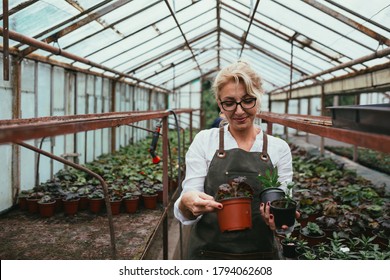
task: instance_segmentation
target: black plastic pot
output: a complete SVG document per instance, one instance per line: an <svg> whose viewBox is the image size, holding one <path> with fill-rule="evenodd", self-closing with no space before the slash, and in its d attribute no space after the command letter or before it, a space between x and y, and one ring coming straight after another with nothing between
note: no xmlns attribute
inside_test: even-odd
<svg viewBox="0 0 390 280"><path fill-rule="evenodd" d="M288 207L286 207L287 200L285 199L278 199L280 200L275 200L271 202L270 207L270 212L273 214L276 227L276 233L281 234L287 234L292 232L294 228L295 222L295 217L297 204L295 201L289 203ZM288 228L286 229L282 229L282 226L287 226Z"/></svg>
<svg viewBox="0 0 390 280"><path fill-rule="evenodd" d="M260 201L264 203L264 204L268 202L268 201L272 202L272 201L281 199L283 198L285 194L283 190L279 188L267 188L260 192Z"/></svg>
<svg viewBox="0 0 390 280"><path fill-rule="evenodd" d="M297 253L296 251L297 245L294 243L288 243L284 240L282 240L281 243L283 251L283 256L285 256L287 258L295 258L297 257Z"/></svg>

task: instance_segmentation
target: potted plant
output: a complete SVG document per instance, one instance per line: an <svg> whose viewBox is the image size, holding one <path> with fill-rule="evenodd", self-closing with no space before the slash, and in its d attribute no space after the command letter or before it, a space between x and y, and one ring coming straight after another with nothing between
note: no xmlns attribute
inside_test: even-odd
<svg viewBox="0 0 390 280"><path fill-rule="evenodd" d="M310 247L311 247L325 241L326 240L326 236L324 231L320 228L318 224L314 222L308 222L306 226L301 229L300 234L301 232L301 237L307 241Z"/></svg>
<svg viewBox="0 0 390 280"><path fill-rule="evenodd" d="M270 211L273 215L276 228L276 234L287 234L293 232L295 223L295 218L297 206L297 202L292 198L292 189L294 186L293 182L287 185L287 189L285 193L283 198L275 200L270 203Z"/></svg>
<svg viewBox="0 0 390 280"><path fill-rule="evenodd" d="M22 210L27 210L28 208L27 203L27 199L29 196L33 191L31 190L22 190L18 195L18 200L19 208Z"/></svg>
<svg viewBox="0 0 390 280"><path fill-rule="evenodd" d="M141 190L143 202L146 209L156 209L157 207L157 201L158 195L156 191L152 186L153 185L147 185L149 186L144 186Z"/></svg>
<svg viewBox="0 0 390 280"><path fill-rule="evenodd" d="M84 185L86 186L82 186L77 189L77 193L79 194L80 199L79 206L79 210L83 210L88 209L88 195L93 191L94 187L91 185Z"/></svg>
<svg viewBox="0 0 390 280"><path fill-rule="evenodd" d="M39 200L38 199L39 212L41 217L51 217L54 215L55 211L55 206L56 200L52 197L51 196L46 194Z"/></svg>
<svg viewBox="0 0 390 280"><path fill-rule="evenodd" d="M217 213L220 232L242 230L252 228L252 217L251 204L253 197L253 190L250 185L245 182L246 178L247 177L241 176L231 180L231 182L220 185L215 198L219 202L223 205L223 208L218 210Z"/></svg>
<svg viewBox="0 0 390 280"><path fill-rule="evenodd" d="M287 258L296 258L297 256L296 248L297 248L298 241L297 237L294 237L289 234L287 234L285 238L280 241L280 242L282 246L282 250L283 256L285 256Z"/></svg>
<svg viewBox="0 0 390 280"><path fill-rule="evenodd" d="M316 255L318 259L325 260L326 260L330 259L331 253L331 249L329 245L323 242L321 242L314 246L313 247L313 251Z"/></svg>
<svg viewBox="0 0 390 280"><path fill-rule="evenodd" d="M279 179L277 166L275 167L273 171L272 171L268 169L266 170L264 175L259 175L259 177L258 178L262 185L263 189L260 193L260 201L264 203L271 202L275 200L280 199L284 197L284 192L283 190L279 188L282 184L277 180Z"/></svg>
<svg viewBox="0 0 390 280"><path fill-rule="evenodd" d="M104 194L102 190L102 189L98 188L100 189L96 189L88 195L88 201L89 209L91 212L96 214L100 212L102 208L104 201Z"/></svg>
<svg viewBox="0 0 390 280"><path fill-rule="evenodd" d="M110 202L111 210L112 215L116 215L120 214L122 202L122 194L120 193L114 192L110 194L109 197Z"/></svg>
<svg viewBox="0 0 390 280"><path fill-rule="evenodd" d="M74 192L69 192L68 190L62 200L63 204L63 209L65 214L68 215L74 215L78 212L78 208L79 202L80 199L78 194Z"/></svg>
<svg viewBox="0 0 390 280"><path fill-rule="evenodd" d="M158 200L160 202L164 201L163 200L163 184L161 183L157 183L153 185L153 187L156 191L158 195L157 201Z"/></svg>
<svg viewBox="0 0 390 280"><path fill-rule="evenodd" d="M339 231L339 227L336 218L327 216L320 216L322 217L318 217L315 222L316 222L325 233L327 237L331 237L333 234L333 232L337 232Z"/></svg>
<svg viewBox="0 0 390 280"><path fill-rule="evenodd" d="M302 207L300 209L301 213L302 213L308 216L307 221L309 222L315 222L316 218L320 217L321 215L322 207L320 204L302 205L301 203Z"/></svg>
<svg viewBox="0 0 390 280"><path fill-rule="evenodd" d="M138 196L137 193L128 192L124 194L123 199L124 204L126 212L129 213L134 213L138 210L139 204L139 195L141 194L140 192Z"/></svg>
<svg viewBox="0 0 390 280"><path fill-rule="evenodd" d="M44 193L39 191L32 191L26 199L28 212L33 214L38 212L39 210L38 202L44 195Z"/></svg>
<svg viewBox="0 0 390 280"><path fill-rule="evenodd" d="M307 251L311 250L311 249L308 245L307 241L303 239L297 239L296 244L295 253L296 251L296 256L300 256L301 255Z"/></svg>

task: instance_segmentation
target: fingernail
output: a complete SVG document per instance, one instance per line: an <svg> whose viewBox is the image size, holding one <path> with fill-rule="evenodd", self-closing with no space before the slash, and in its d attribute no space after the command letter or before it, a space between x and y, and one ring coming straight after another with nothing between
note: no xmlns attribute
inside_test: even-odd
<svg viewBox="0 0 390 280"><path fill-rule="evenodd" d="M274 217L271 213L269 217L270 219L274 219Z"/></svg>
<svg viewBox="0 0 390 280"><path fill-rule="evenodd" d="M267 205L268 206L270 206L270 202L268 200Z"/></svg>
<svg viewBox="0 0 390 280"><path fill-rule="evenodd" d="M260 206L263 207L264 207L264 203L261 203Z"/></svg>

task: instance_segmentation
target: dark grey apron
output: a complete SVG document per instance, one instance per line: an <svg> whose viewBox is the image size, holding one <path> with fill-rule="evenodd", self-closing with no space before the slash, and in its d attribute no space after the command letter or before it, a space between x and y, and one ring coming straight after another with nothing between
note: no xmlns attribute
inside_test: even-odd
<svg viewBox="0 0 390 280"><path fill-rule="evenodd" d="M259 174L264 175L267 169L274 169L267 152L267 135L264 133L262 152L250 152L237 148L229 150L224 150L224 127L222 126L219 133L219 150L217 150L210 164L208 173L205 182L205 192L214 197L220 185L229 181L229 178L234 178L240 176L246 176L246 181L254 190L254 194L252 204L252 229L221 233L219 229L216 212L208 213L204 214L200 220L192 228L189 243L189 259L275 259L277 254L274 249L274 241L273 233L265 223L261 217L259 209L260 205L260 200L259 195L262 189L261 182L257 179Z"/></svg>

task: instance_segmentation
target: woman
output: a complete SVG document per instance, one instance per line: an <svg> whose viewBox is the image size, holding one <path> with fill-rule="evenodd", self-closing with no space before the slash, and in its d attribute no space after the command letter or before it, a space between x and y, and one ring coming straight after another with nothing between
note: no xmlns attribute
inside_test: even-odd
<svg viewBox="0 0 390 280"><path fill-rule="evenodd" d="M254 122L257 113L260 109L260 98L263 90L261 79L251 67L246 62L237 62L221 70L217 76L213 86L217 103L229 124L220 129L216 128L201 131L197 134L186 155L186 175L181 196L175 203L174 213L176 217L183 225L192 225L189 244L189 259L274 259L276 255L273 242L273 231L275 227L273 217L269 212L269 205L260 204L259 195L262 189L258 176L268 169L278 168L279 179L285 189L286 184L292 180L292 158L290 148L285 141L265 134ZM214 196L221 184L226 183L234 176L247 176L247 181L254 190L254 198L252 202L252 229L247 230L220 233L218 226L216 210L223 208L222 204L215 201Z"/></svg>

